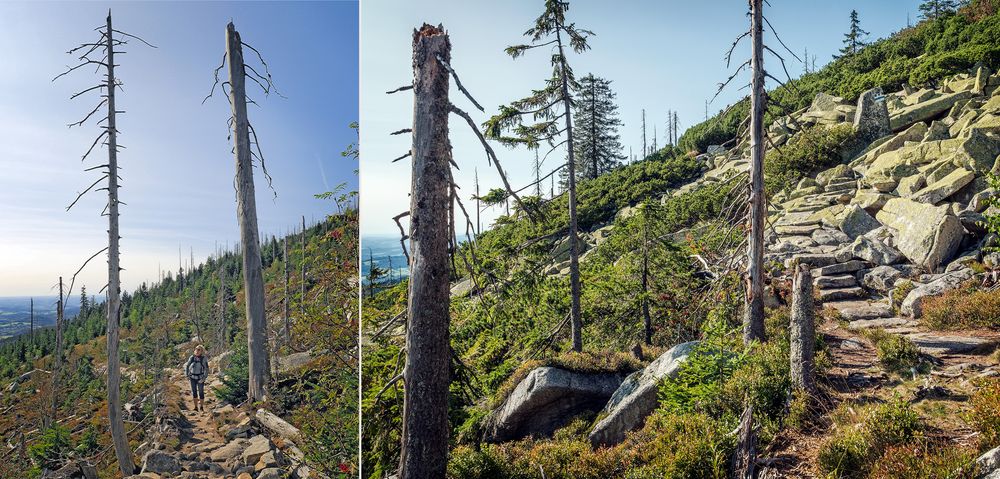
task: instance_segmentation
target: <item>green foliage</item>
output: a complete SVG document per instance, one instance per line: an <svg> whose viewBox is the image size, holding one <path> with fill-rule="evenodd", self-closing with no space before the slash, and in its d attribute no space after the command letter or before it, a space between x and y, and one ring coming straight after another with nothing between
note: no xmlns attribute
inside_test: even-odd
<svg viewBox="0 0 1000 479"><path fill-rule="evenodd" d="M248 346L244 338L237 338L228 361L227 367L222 371L221 386L213 390L219 400L230 404L237 405L247 400L249 383L249 369Z"/></svg>
<svg viewBox="0 0 1000 479"><path fill-rule="evenodd" d="M865 477L874 463L889 447L909 443L920 438L924 427L919 417L902 398L897 397L884 403L867 407L856 415L857 423L847 423L839 424L832 434L821 444L817 458L820 471L832 477L853 479Z"/></svg>
<svg viewBox="0 0 1000 479"><path fill-rule="evenodd" d="M928 326L935 329L981 328L1000 329L1000 291L981 290L973 284L972 286L949 291L939 296L926 298L922 306L923 321Z"/></svg>
<svg viewBox="0 0 1000 479"><path fill-rule="evenodd" d="M985 220L983 224L987 231L994 234L1000 235L1000 214L996 213L1000 210L1000 198L996 195L991 195L986 200L987 209L985 215ZM1000 175L991 172L986 173L987 185L995 191L1000 191ZM993 246L985 248L989 251L993 252L1000 251L1000 248Z"/></svg>
<svg viewBox="0 0 1000 479"><path fill-rule="evenodd" d="M64 427L59 425L53 425L43 430L40 438L28 447L28 455L37 467L47 469L56 469L61 466L73 448L71 444L70 431Z"/></svg>
<svg viewBox="0 0 1000 479"><path fill-rule="evenodd" d="M945 442L919 441L915 444L908 444L890 447L885 452L876 462L868 476L872 479L915 479L938 478L957 478L976 477L974 470L976 451L966 446L959 446Z"/></svg>
<svg viewBox="0 0 1000 479"><path fill-rule="evenodd" d="M655 478L692 478L721 479L726 477L727 463L733 447L733 438L727 434L729 425L704 414L675 415L658 413L648 418L645 427L627 438L625 443L611 447L594 449L580 432L586 425L579 421L557 432L555 438L549 441L526 440L508 443L482 445L478 450L468 446L459 446L453 450L448 466L448 477L452 479L612 479Z"/></svg>
<svg viewBox="0 0 1000 479"><path fill-rule="evenodd" d="M867 45L853 54L840 57L814 73L806 74L789 82L790 87L780 87L768 93L772 103L783 105L784 113L771 112L765 119L769 123L777 116L808 106L818 92L824 92L854 100L863 92L875 87L881 87L886 91L898 91L904 83L919 87L958 73L966 72L979 62L996 72L1000 64L1000 20L994 0L976 0L956 14L945 15L931 21L925 21ZM728 110L688 129L681 137L679 143L683 149L704 152L709 145L722 144L733 139L742 121L749 113L745 98Z"/></svg>
<svg viewBox="0 0 1000 479"><path fill-rule="evenodd" d="M967 416L967 420L979 434L980 449L984 451L995 447L1000 441L1000 380L990 379L983 381L976 392L970 399L971 410Z"/></svg>
<svg viewBox="0 0 1000 479"><path fill-rule="evenodd" d="M786 145L769 151L765 160L764 170L766 187L769 193L774 193L780 190L793 188L797 182L808 174L837 165L846 160L845 153L856 149L854 131L852 125L842 124L830 128L819 125L804 130L793 136Z"/></svg>
<svg viewBox="0 0 1000 479"><path fill-rule="evenodd" d="M889 333L880 327L864 330L863 334L874 343L880 364L888 371L897 372L905 372L920 364L920 352L917 346L909 339L900 335Z"/></svg>

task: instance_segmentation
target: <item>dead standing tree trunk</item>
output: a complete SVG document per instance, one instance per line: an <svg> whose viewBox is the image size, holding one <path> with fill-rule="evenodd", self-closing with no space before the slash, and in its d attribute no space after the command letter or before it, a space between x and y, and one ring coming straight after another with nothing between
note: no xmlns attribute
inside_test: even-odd
<svg viewBox="0 0 1000 479"><path fill-rule="evenodd" d="M108 130L109 172L108 178L109 254L108 270L109 274L107 332L109 416L115 452L123 475L131 474L135 468L130 447L128 444L122 417L120 393L119 338L119 328L121 313L121 301L119 231L119 216L117 146L114 69L114 47L112 39L112 23L110 13L107 19L107 48L108 75L107 82L108 118Z"/></svg>
<svg viewBox="0 0 1000 479"><path fill-rule="evenodd" d="M226 59L229 69L230 98L236 169L237 213L240 225L247 324L247 335L249 358L249 376L248 397L251 402L264 400L265 394L264 387L268 379L267 337L264 304L264 290L255 200L249 126L245 85L246 76L241 39L232 22L226 27Z"/></svg>
<svg viewBox="0 0 1000 479"><path fill-rule="evenodd" d="M812 277L808 265L802 264L796 266L792 287L792 299L790 327L790 374L793 388L811 395L815 394L815 376L814 367L815 345L815 326L813 302L813 290Z"/></svg>
<svg viewBox="0 0 1000 479"><path fill-rule="evenodd" d="M764 46L762 20L762 8L763 0L751 0L751 23L750 34L752 47L751 66L750 121L750 182L748 256L747 300L744 324L744 339L746 343L765 339L764 324L764 304L763 265L765 206L765 197L763 171L764 153L764 116L766 108L765 77L763 62Z"/></svg>
<svg viewBox="0 0 1000 479"><path fill-rule="evenodd" d="M288 242L287 233L283 240L283 253L284 267L283 271L284 275L284 306L283 310L284 322L284 332L286 345L291 345L290 314L289 281L289 275L290 271L289 267Z"/></svg>
<svg viewBox="0 0 1000 479"><path fill-rule="evenodd" d="M63 358L62 353L62 348L64 312L65 307L64 302L63 280L60 275L59 282L59 300L57 301L55 341L54 362L52 373L51 408L51 418L53 423L57 423L58 401L58 391Z"/></svg>
<svg viewBox="0 0 1000 479"><path fill-rule="evenodd" d="M448 230L449 219L451 146L448 137L448 115L450 111L448 70L442 63L450 62L450 41L443 28L425 24L413 33L414 104L410 233L411 244L408 319L406 330L406 362L403 375L405 393L399 479L436 479L445 477L448 448L448 394L450 379L449 321L449 270L448 245L451 234Z"/></svg>
<svg viewBox="0 0 1000 479"><path fill-rule="evenodd" d="M567 164L568 184L569 234L571 309L570 313L571 323L571 335L572 349L577 352L582 351L582 323L580 298L581 292L579 265L579 240L578 233L575 160L575 154L572 125L572 98L569 91L569 79L568 68L562 40L562 24L556 30L556 37L560 60L560 69L562 100L564 105L567 152L569 159Z"/></svg>
<svg viewBox="0 0 1000 479"><path fill-rule="evenodd" d="M86 51L79 57L80 63L52 79L57 79L85 66L94 65L105 69L105 81L74 94L71 99L92 91L105 90L102 101L81 120L68 126L82 126L103 106L107 106L107 116L96 122L102 130L80 161L84 161L98 144L106 145L108 149L108 163L86 169L87 171L105 168L105 174L77 196L67 209L71 208L87 193L106 179L108 196L104 214L108 215L108 282L106 291L107 297L107 351L108 355L107 378L109 427L116 456L122 475L127 476L134 474L135 465L127 438L122 417L120 391L121 378L119 348L119 327L121 312L119 205L118 191L119 185L118 151L116 119L118 113L125 113L116 109L115 98L116 88L121 84L115 76L115 53L124 53L114 48L127 44L126 40L115 38L115 34L140 41L151 47L149 43L136 36L113 29L110 9L104 25L96 29L102 35L96 42L81 44L67 53L73 54L80 51ZM100 60L92 60L89 55L100 50L105 56ZM84 265L103 251L103 249L86 261Z"/></svg>
<svg viewBox="0 0 1000 479"><path fill-rule="evenodd" d="M306 287L306 225L304 215L301 217L301 221L300 254L301 263L300 266L300 295L299 299L300 313L300 318L305 317Z"/></svg>

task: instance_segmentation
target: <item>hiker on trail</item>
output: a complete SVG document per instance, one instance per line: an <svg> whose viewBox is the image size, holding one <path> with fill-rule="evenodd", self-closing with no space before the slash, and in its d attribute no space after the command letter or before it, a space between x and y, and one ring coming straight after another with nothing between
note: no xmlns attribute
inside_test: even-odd
<svg viewBox="0 0 1000 479"><path fill-rule="evenodd" d="M186 375L190 381L194 403L194 410L204 411L204 384L208 374L208 360L205 355L205 348L201 345L197 345L193 354L188 360L184 369Z"/></svg>

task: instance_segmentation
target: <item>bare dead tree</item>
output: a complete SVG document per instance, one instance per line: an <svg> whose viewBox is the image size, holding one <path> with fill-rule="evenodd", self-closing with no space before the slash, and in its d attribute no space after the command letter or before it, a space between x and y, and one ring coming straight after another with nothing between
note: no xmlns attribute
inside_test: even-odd
<svg viewBox="0 0 1000 479"><path fill-rule="evenodd" d="M284 286L284 305L283 310L285 343L291 345L290 314L289 279L289 268L288 241L287 233L283 240L283 258L284 266L283 270Z"/></svg>
<svg viewBox="0 0 1000 479"><path fill-rule="evenodd" d="M306 285L306 230L304 214L301 219L300 254L300 258L301 262L300 267L300 294L299 299L300 313L300 317L305 317L305 307L306 297L305 293Z"/></svg>
<svg viewBox="0 0 1000 479"><path fill-rule="evenodd" d="M220 264L218 275L220 280L218 320L219 328L219 346L218 351L221 352L228 346L228 339L225 314L227 297L226 292L226 280L225 267Z"/></svg>
<svg viewBox="0 0 1000 479"><path fill-rule="evenodd" d="M51 378L52 382L51 391L51 422L55 424L58 420L58 392L60 384L60 376L62 368L63 357L62 346L63 336L64 306L64 296L63 279L61 275L59 278L59 296L56 307L56 323L55 340L54 363Z"/></svg>
<svg viewBox="0 0 1000 479"><path fill-rule="evenodd" d="M747 304L744 323L744 341L749 342L756 340L764 340L764 297L763 274L764 222L766 217L763 169L764 157L764 146L763 137L766 100L764 84L765 76L763 61L764 48L762 18L763 0L751 0L751 55L750 134L750 216L749 220Z"/></svg>
<svg viewBox="0 0 1000 479"><path fill-rule="evenodd" d="M110 9L104 25L94 29L101 35L96 41L82 44L70 50L69 54L83 53L78 57L79 63L56 76L53 81L85 66L95 65L105 70L105 81L72 95L71 100L88 92L104 90L101 101L81 120L68 126L82 126L103 106L107 106L107 115L96 122L102 130L80 161L84 161L99 143L108 148L108 163L87 168L87 171L104 169L104 175L79 194L66 210L71 208L87 193L104 180L107 180L107 186L99 189L108 191L108 200L102 215L108 215L109 226L108 230L107 339L108 364L107 370L108 412L113 446L120 469L124 476L133 475L135 468L134 460L127 439L122 416L120 392L121 375L119 349L119 327L121 312L119 205L125 205L119 199L119 169L117 155L122 146L117 143L117 115L125 112L116 109L115 97L116 89L123 84L115 77L115 54L125 53L117 48L127 44L129 39L137 40L151 47L155 47L139 37L113 28ZM89 56L102 51L103 57L98 61Z"/></svg>
<svg viewBox="0 0 1000 479"><path fill-rule="evenodd" d="M270 175L267 170L257 135L247 116L247 104L255 102L246 95L246 80L256 83L267 97L272 92L280 95L273 84L268 65L256 48L242 41L233 23L229 22L226 28L226 48L223 64L214 70L215 81L210 92L202 103L212 97L219 82L219 71L228 65L228 80L221 84L223 91L229 86L228 100L231 108L231 115L228 121L234 144L233 152L236 160L236 171L235 184L237 200L237 214L240 226L241 240L237 247L242 254L249 361L249 376L248 399L252 402L265 400L265 385L269 379L268 331L265 315L262 265L253 176L253 159L256 158L272 192L277 195L273 188ZM256 54L264 71L263 75L244 61L243 47L247 47Z"/></svg>
<svg viewBox="0 0 1000 479"><path fill-rule="evenodd" d="M449 337L449 262L447 253L450 235L448 214L451 147L448 137L448 118L451 107L448 97L449 81L448 70L443 65L450 61L450 40L443 28L425 24L413 33L413 80L414 104L410 222L411 248L409 294L406 333L406 361L403 374L404 400L399 479L437 479L445 477L448 448L448 396L451 360Z"/></svg>

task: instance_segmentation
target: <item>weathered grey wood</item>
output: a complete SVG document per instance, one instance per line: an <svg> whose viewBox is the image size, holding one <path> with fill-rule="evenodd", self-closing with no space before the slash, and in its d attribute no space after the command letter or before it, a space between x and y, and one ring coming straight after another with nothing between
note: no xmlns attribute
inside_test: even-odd
<svg viewBox="0 0 1000 479"><path fill-rule="evenodd" d="M448 415L448 394L450 379L449 310L448 207L450 199L450 172L451 146L448 138L449 90L449 74L442 62L450 63L450 41L442 26L423 25L413 36L414 103L410 221L410 239L411 243L408 318L406 329L406 361L403 376L405 394L401 440L399 479L444 479L446 471L449 432Z"/></svg>
<svg viewBox="0 0 1000 479"><path fill-rule="evenodd" d="M738 435L736 447L733 453L731 467L734 479L754 479L756 466L756 447L757 437L753 416L754 413L752 405L747 405L742 414L738 429Z"/></svg>
<svg viewBox="0 0 1000 479"><path fill-rule="evenodd" d="M60 275L59 282L59 299L57 303L57 310L55 342L54 362L52 374L51 401L51 419L54 424L58 419L58 400L59 382L63 358L62 344L63 338L64 304L64 286L63 279Z"/></svg>
<svg viewBox="0 0 1000 479"><path fill-rule="evenodd" d="M288 238L286 234L283 240L284 280L284 305L283 309L284 323L284 332L286 345L291 343L290 314L289 278L290 270L288 248Z"/></svg>
<svg viewBox="0 0 1000 479"><path fill-rule="evenodd" d="M228 339L225 314L226 312L226 284L225 269L220 260L219 274L220 284L219 309L219 315L218 319L219 327L218 352L220 353L227 349L228 343Z"/></svg>
<svg viewBox="0 0 1000 479"><path fill-rule="evenodd" d="M813 301L813 283L809 265L799 264L794 275L792 287L792 298L790 328L790 376L794 388L802 390L811 395L815 393L815 372L814 368L815 346L815 325Z"/></svg>
<svg viewBox="0 0 1000 479"><path fill-rule="evenodd" d="M226 34L227 45L226 54L229 69L230 97L233 119L233 137L235 145L237 205L237 213L240 225L246 312L247 320L247 335L249 358L249 379L248 396L251 402L264 400L265 394L264 388L268 378L268 350L264 303L264 290L257 220L248 122L245 91L245 71L241 39L232 22L227 25Z"/></svg>
<svg viewBox="0 0 1000 479"><path fill-rule="evenodd" d="M304 317L305 313L305 303L306 295L305 297L306 273L306 230L304 214L301 218L301 227L302 229L300 241L301 251L300 279L300 317Z"/></svg>
<svg viewBox="0 0 1000 479"><path fill-rule="evenodd" d="M112 19L109 11L106 24L107 76L107 97L108 103L107 138L109 158L108 169L108 212L109 224L108 275L107 342L108 364L107 371L108 413L113 444L120 470L124 476L132 475L135 470L134 458L126 436L122 415L120 392L121 379L119 349L119 328L121 312L120 254L117 141L115 96L116 86L114 71L115 64Z"/></svg>
<svg viewBox="0 0 1000 479"><path fill-rule="evenodd" d="M764 88L765 77L763 58L762 0L751 0L751 37L752 47L751 68L752 72L750 100L751 104L750 135L750 176L749 221L747 287L746 293L747 301L744 322L744 341L748 343L752 341L765 339L764 324L763 252L764 246L765 197L763 171L764 153L764 139L763 135L766 94Z"/></svg>
<svg viewBox="0 0 1000 479"><path fill-rule="evenodd" d="M272 413L264 409L258 409L255 414L255 419L264 427L273 433L285 439L295 442L299 442L302 438L300 430Z"/></svg>
<svg viewBox="0 0 1000 479"><path fill-rule="evenodd" d="M556 29L556 41L560 62L561 92L564 111L568 162L567 166L568 180L569 237L570 269L569 276L570 280L571 308L570 314L572 349L578 352L582 351L582 324L580 298L581 292L579 265L579 250L575 166L575 155L572 118L572 99L569 89L569 68L566 59L563 42L561 38L563 27L560 23Z"/></svg>
<svg viewBox="0 0 1000 479"><path fill-rule="evenodd" d="M642 299L641 306L643 317L644 341L646 345L651 345L652 329L650 311L649 313L648 288L648 284L649 264L648 266L649 244L648 224L649 218L643 218L642 243L641 254L642 254L641 277ZM643 214L648 213L644 209Z"/></svg>

